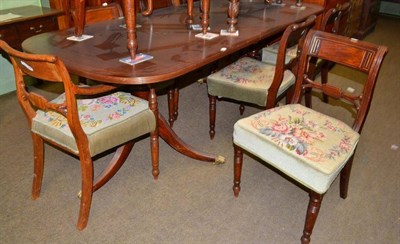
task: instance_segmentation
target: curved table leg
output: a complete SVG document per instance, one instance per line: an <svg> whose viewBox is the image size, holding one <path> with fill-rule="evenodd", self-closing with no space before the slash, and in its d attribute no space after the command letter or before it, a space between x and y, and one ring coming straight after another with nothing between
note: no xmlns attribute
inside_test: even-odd
<svg viewBox="0 0 400 244"><path fill-rule="evenodd" d="M95 180L95 182L93 186L93 192L94 192L100 188L112 178L118 171L124 163L127 158L129 155L134 145L134 141L131 141L122 146L118 148L113 157L109 163L109 164L103 171Z"/></svg>
<svg viewBox="0 0 400 244"><path fill-rule="evenodd" d="M205 153L200 152L196 150L192 147L181 140L178 136L171 128L168 123L163 116L159 113L159 134L163 140L169 144L173 148L182 154L194 159L203 161L212 162L215 164L222 164L225 162L225 158L222 156L218 156L216 157L212 155Z"/></svg>

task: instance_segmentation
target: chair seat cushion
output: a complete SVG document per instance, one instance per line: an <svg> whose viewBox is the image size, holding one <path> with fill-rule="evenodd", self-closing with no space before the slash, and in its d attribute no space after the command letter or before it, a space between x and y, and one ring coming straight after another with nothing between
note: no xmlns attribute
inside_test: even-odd
<svg viewBox="0 0 400 244"><path fill-rule="evenodd" d="M240 59L232 64L212 74L207 78L208 92L210 95L234 99L240 101L256 104L262 106L266 106L267 94L273 80L275 72L275 66L267 64L251 58L246 57ZM288 89L289 87L293 85L295 81L295 77L291 71L287 70L284 73L284 77L278 92L278 96Z"/></svg>
<svg viewBox="0 0 400 244"><path fill-rule="evenodd" d="M94 156L109 149L124 143L154 130L156 126L155 116L148 106L148 101L139 98L123 92L117 92L109 95L92 99L77 99L78 111L82 128L86 134L89 142L89 149L92 156ZM67 120L63 115L53 111L46 112L38 109L32 125L32 132L36 133L47 139L65 147L78 154L78 150L77 145L69 127ZM65 95L63 94L51 101L55 103L62 103L65 99Z"/></svg>
<svg viewBox="0 0 400 244"><path fill-rule="evenodd" d="M234 143L272 165L300 183L313 190L321 194L325 193L347 161L353 154L359 139L359 134L346 124L336 119L320 113L299 104L292 104L270 109L240 120L234 125Z"/></svg>
<svg viewBox="0 0 400 244"><path fill-rule="evenodd" d="M276 42L271 45L263 48L262 51L262 62L264 62L272 65L276 65L277 57L280 43L278 42ZM297 53L298 47L296 44L295 46L288 48L287 49L285 59L285 64L289 64L290 61L297 56Z"/></svg>

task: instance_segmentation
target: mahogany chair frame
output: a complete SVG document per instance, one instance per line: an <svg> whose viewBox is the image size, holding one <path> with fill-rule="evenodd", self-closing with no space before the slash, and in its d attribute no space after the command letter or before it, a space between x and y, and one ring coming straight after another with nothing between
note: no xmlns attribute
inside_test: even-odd
<svg viewBox="0 0 400 244"><path fill-rule="evenodd" d="M387 47L356 40L326 32L314 30L310 30L305 41L300 58L298 71L292 103L300 103L305 89L316 89L327 95L336 99L344 100L353 105L356 114L352 129L360 135L370 107L378 75L383 59L387 52ZM323 84L313 81L308 74L309 61L314 58L321 59L346 66L362 72L368 75L363 89L359 95L350 94L335 86L328 84ZM310 196L301 243L309 243L310 239L320 208L324 194L320 194L309 189ZM240 194L240 183L243 159L243 149L236 145L234 147L234 183L233 190L236 197ZM340 197L344 199L347 198L350 175L354 154L353 154L340 172Z"/></svg>
<svg viewBox="0 0 400 244"><path fill-rule="evenodd" d="M302 48L302 44L308 32L315 24L316 16L310 16L307 20L301 23L291 25L287 27L282 35L278 51L277 60L274 77L271 85L268 90L266 106L266 109L268 109L276 106L277 102L286 96L286 102L289 103L291 99L292 86L289 88L278 97L278 92L283 80L285 70L293 70L297 63L297 58L292 60L289 64L285 64L285 59L286 53L288 48L298 45L298 55ZM216 106L217 97L209 94L209 134L211 139L213 139L215 135ZM242 116L244 109L244 105L240 103L240 113Z"/></svg>
<svg viewBox="0 0 400 244"><path fill-rule="evenodd" d="M31 131L31 135L33 140L34 158L34 173L32 189L32 199L37 199L40 195L44 169L44 142L78 157L80 161L81 175L80 209L78 219L77 228L80 230L84 229L87 225L92 199L92 194L104 185L113 177L123 164L134 146L135 140L131 140L117 147L114 155L104 170L94 179L94 173L93 156L90 152L88 138L81 125L78 112L77 97L86 96L93 97L102 96L119 88L118 86L101 84L94 86L83 86L74 84L71 80L68 72L63 62L55 56L49 55L39 55L20 52L12 48L5 42L0 39L0 49L6 52L9 56L14 69L16 84L16 91L18 100L27 118L30 127L38 109L45 111L54 111L62 115L67 119L69 127L74 137L78 149L77 153L49 139L43 137ZM24 76L28 76L54 83L62 83L64 88L66 100L61 104L50 101L45 97L28 89L24 81ZM158 128L156 125L156 129L150 133L150 140L152 164L152 173L155 180L159 176L158 162L159 158L158 133ZM149 107L153 112L157 121L158 117L157 102L154 89L150 89L149 100Z"/></svg>

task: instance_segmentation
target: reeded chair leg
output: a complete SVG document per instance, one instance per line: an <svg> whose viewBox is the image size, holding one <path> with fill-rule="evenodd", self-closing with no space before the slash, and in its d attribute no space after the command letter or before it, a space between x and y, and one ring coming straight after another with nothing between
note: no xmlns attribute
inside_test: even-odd
<svg viewBox="0 0 400 244"><path fill-rule="evenodd" d="M310 198L308 207L306 217L303 233L302 237L301 238L301 242L302 244L306 244L310 243L311 238L310 237L312 233L320 208L323 197L323 195L311 191L310 194Z"/></svg>
<svg viewBox="0 0 400 244"><path fill-rule="evenodd" d="M240 187L241 176L243 159L243 152L241 148L239 146L235 145L234 146L234 183L233 188L234 196L237 197L238 197L239 193L241 188Z"/></svg>
<svg viewBox="0 0 400 244"><path fill-rule="evenodd" d="M174 115L175 108L174 105L174 88L170 87L169 86L167 94L168 104L168 113L169 111L168 117L169 115L168 121L171 127L172 127L175 120Z"/></svg>
<svg viewBox="0 0 400 244"><path fill-rule="evenodd" d="M43 176L44 166L44 143L42 139L37 135L32 133L33 144L34 150L34 174L32 188L32 199L34 200L40 197L41 188Z"/></svg>
<svg viewBox="0 0 400 244"><path fill-rule="evenodd" d="M158 107L157 96L155 90L156 89L150 89L148 100L149 102L149 107L154 114L156 122L156 126L155 130L150 133L151 159L152 157L152 173L155 180L159 179L158 178L159 172L159 135L158 124L159 116Z"/></svg>
<svg viewBox="0 0 400 244"><path fill-rule="evenodd" d="M154 130L156 131L151 132L150 137L151 151L152 169L152 173L154 180L157 180L160 172L159 169L159 140L158 129Z"/></svg>
<svg viewBox="0 0 400 244"><path fill-rule="evenodd" d="M340 197L344 199L346 199L347 198L349 181L351 172L354 154L353 155L348 161L344 168L341 170L340 177Z"/></svg>
<svg viewBox="0 0 400 244"><path fill-rule="evenodd" d="M178 116L179 98L179 88L177 87L175 87L173 93L173 102L174 106L173 115L174 120L176 121Z"/></svg>
<svg viewBox="0 0 400 244"><path fill-rule="evenodd" d="M93 190L93 165L92 158L88 155L82 155L85 153L81 153L80 157L81 165L82 183L80 208L77 226L78 230L83 230L87 225L91 206Z"/></svg>
<svg viewBox="0 0 400 244"><path fill-rule="evenodd" d="M216 96L208 95L209 97L209 134L211 139L213 139L215 135L215 128L216 110Z"/></svg>

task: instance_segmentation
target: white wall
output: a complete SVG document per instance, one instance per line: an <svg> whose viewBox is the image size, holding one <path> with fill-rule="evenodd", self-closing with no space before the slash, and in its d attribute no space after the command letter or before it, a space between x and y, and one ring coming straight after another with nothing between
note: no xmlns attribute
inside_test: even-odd
<svg viewBox="0 0 400 244"><path fill-rule="evenodd" d="M14 90L15 90L15 86L14 75L12 67L10 63L6 59L1 56L0 57L0 95L3 94L10 92ZM10 8L31 5L41 6L41 0L0 0L0 10L8 9ZM42 0L42 2L47 2L48 4L48 0Z"/></svg>

